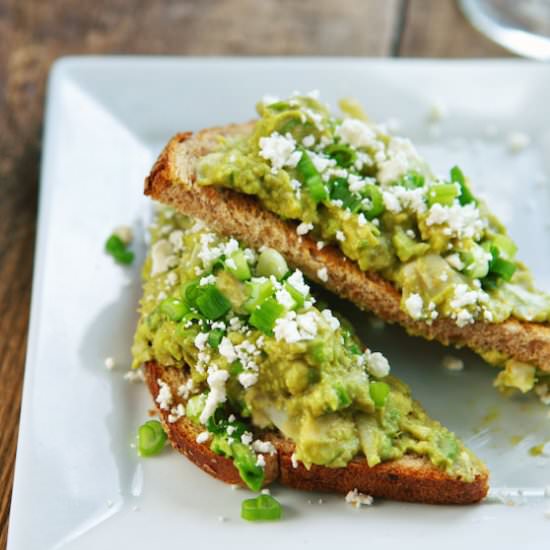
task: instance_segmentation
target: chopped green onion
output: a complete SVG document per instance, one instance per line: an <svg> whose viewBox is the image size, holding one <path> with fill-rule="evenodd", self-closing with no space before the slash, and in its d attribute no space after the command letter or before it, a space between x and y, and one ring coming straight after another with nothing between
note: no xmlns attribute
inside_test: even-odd
<svg viewBox="0 0 550 550"><path fill-rule="evenodd" d="M300 176L302 181L306 187L312 199L317 203L328 198L328 193L319 173L309 156L304 150L302 156L296 167L297 171Z"/></svg>
<svg viewBox="0 0 550 550"><path fill-rule="evenodd" d="M506 281L510 281L515 272L517 267L514 263L503 258L498 257L493 259L490 263L490 272L497 275Z"/></svg>
<svg viewBox="0 0 550 550"><path fill-rule="evenodd" d="M206 424L208 432L214 434L225 433L227 425L227 416L223 406L219 406L214 412L208 419Z"/></svg>
<svg viewBox="0 0 550 550"><path fill-rule="evenodd" d="M256 275L261 276L269 277L272 275L281 280L288 271L287 263L281 254L272 248L267 248L260 253L256 267Z"/></svg>
<svg viewBox="0 0 550 550"><path fill-rule="evenodd" d="M401 186L410 189L419 188L424 186L425 180L424 176L420 173L416 171L409 171L403 176L399 179L397 183Z"/></svg>
<svg viewBox="0 0 550 550"><path fill-rule="evenodd" d="M217 320L228 312L231 308L231 302L219 291L215 285L206 285L200 288L201 291L196 300L196 304L200 312L209 320Z"/></svg>
<svg viewBox="0 0 550 550"><path fill-rule="evenodd" d="M170 297L163 300L160 304L160 311L164 314L171 320L176 322L181 320L184 316L189 311L187 305L180 299L174 297Z"/></svg>
<svg viewBox="0 0 550 550"><path fill-rule="evenodd" d="M361 205L361 199L358 195L354 195L349 189L348 181L343 178L334 178L331 182L331 200L338 200L342 201L342 206L352 212L358 211Z"/></svg>
<svg viewBox="0 0 550 550"><path fill-rule="evenodd" d="M512 240L509 236L500 234L493 237L492 242L497 248L500 256L506 259L510 259L514 258L517 251L517 246Z"/></svg>
<svg viewBox="0 0 550 550"><path fill-rule="evenodd" d="M166 441L167 437L160 422L156 420L151 420L146 422L138 428L137 439L138 437L138 451L141 456L152 456L158 454L163 448Z"/></svg>
<svg viewBox="0 0 550 550"><path fill-rule="evenodd" d="M361 195L368 199L372 205L367 209L363 209L364 214L367 219L371 220L375 218L381 214L384 210L384 204L382 192L380 190L377 186L372 184L367 184L361 191Z"/></svg>
<svg viewBox="0 0 550 550"><path fill-rule="evenodd" d="M440 204L444 206L452 206L453 202L458 195L459 191L454 183L447 184L438 184L431 187L428 192L428 205L432 206L435 204Z"/></svg>
<svg viewBox="0 0 550 550"><path fill-rule="evenodd" d="M241 517L248 521L266 521L279 520L282 516L282 507L276 499L270 495L262 494L255 498L247 499L242 502L241 511Z"/></svg>
<svg viewBox="0 0 550 550"><path fill-rule="evenodd" d="M246 284L249 294L249 298L244 304L244 310L251 314L255 309L269 297L273 295L274 289L271 281L268 280L263 282L247 282Z"/></svg>
<svg viewBox="0 0 550 550"><path fill-rule="evenodd" d="M208 342L209 346L215 349L217 349L223 338L225 334L224 330L219 328L216 328L211 330L208 335Z"/></svg>
<svg viewBox="0 0 550 550"><path fill-rule="evenodd" d="M459 201L461 205L465 205L469 203L477 203L477 201L465 182L465 178L461 170L458 166L455 166L450 170L451 182L456 183L460 186L460 190Z"/></svg>
<svg viewBox="0 0 550 550"><path fill-rule="evenodd" d="M249 319L249 323L269 336L273 333L273 328L277 319L285 312L284 306L280 304L273 298L268 298L256 309L252 313Z"/></svg>
<svg viewBox="0 0 550 550"><path fill-rule="evenodd" d="M305 296L291 285L290 283L286 282L285 284L285 288L292 298L295 303L294 309L300 309L304 305L305 301Z"/></svg>
<svg viewBox="0 0 550 550"><path fill-rule="evenodd" d="M181 287L180 294L181 296L190 307L196 307L196 301L201 292L201 289L199 279L195 279L186 283Z"/></svg>
<svg viewBox="0 0 550 550"><path fill-rule="evenodd" d="M126 248L128 247L121 238L117 234L112 234L107 240L105 244L105 248L106 252L110 254L114 258L116 262L127 265L133 262L134 257L134 253Z"/></svg>
<svg viewBox="0 0 550 550"><path fill-rule="evenodd" d="M234 464L238 471L242 479L251 490L255 491L259 491L263 485L264 477L264 469L256 464L257 460L256 454L246 445L239 442L231 444L231 449Z"/></svg>
<svg viewBox="0 0 550 550"><path fill-rule="evenodd" d="M243 365L242 365L241 361L237 359L230 364L229 371L230 375L235 377L237 376L244 371Z"/></svg>
<svg viewBox="0 0 550 550"><path fill-rule="evenodd" d="M308 357L312 361L317 365L321 365L329 360L330 356L330 350L327 346L324 341L314 341L309 344L308 349Z"/></svg>
<svg viewBox="0 0 550 550"><path fill-rule="evenodd" d="M186 417L198 424L202 412L205 406L207 397L206 393L201 393L191 397L187 402L186 407Z"/></svg>
<svg viewBox="0 0 550 550"><path fill-rule="evenodd" d="M344 408L348 406L353 402L347 391L341 384L334 385L334 387L338 400L338 409Z"/></svg>
<svg viewBox="0 0 550 550"><path fill-rule="evenodd" d="M346 168L352 165L356 161L357 157L356 153L349 145L341 143L335 143L326 147L324 151L326 155L327 155L336 161L337 165L341 167Z"/></svg>
<svg viewBox="0 0 550 550"><path fill-rule="evenodd" d="M390 391L390 387L387 383L379 381L370 382L369 387L369 392L372 399L377 409L383 407L386 401Z"/></svg>
<svg viewBox="0 0 550 550"><path fill-rule="evenodd" d="M278 112L291 109L291 107L289 103L285 101L278 101L267 105L268 109Z"/></svg>
<svg viewBox="0 0 550 550"><path fill-rule="evenodd" d="M225 260L225 265L226 269L240 281L245 281L251 279L251 274L249 266L243 251L239 249L232 254L229 258Z"/></svg>

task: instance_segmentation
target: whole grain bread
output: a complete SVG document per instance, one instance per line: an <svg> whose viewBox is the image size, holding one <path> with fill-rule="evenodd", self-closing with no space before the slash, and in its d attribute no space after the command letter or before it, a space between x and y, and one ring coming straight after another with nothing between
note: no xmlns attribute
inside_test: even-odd
<svg viewBox="0 0 550 550"><path fill-rule="evenodd" d="M430 324L413 319L400 309L400 292L392 284L375 273L361 271L355 262L348 260L337 247L327 246L319 251L313 238L297 235L295 222L283 220L263 207L254 197L216 186L200 186L195 184L197 161L215 148L221 136L248 134L253 127L252 123L204 130L194 134L190 132L178 134L172 138L160 155L145 182L145 194L174 207L185 214L202 220L216 232L232 236L255 248L265 245L279 251L292 266L302 270L308 278L321 284L334 293L375 314L387 322L400 324L411 334L459 347L466 346L479 353L497 352L515 360L531 364L550 373L550 325L546 323L531 323L512 318L500 323L477 322L461 327L449 318L440 318ZM328 281L321 280L318 274L320 269L327 267Z"/></svg>
<svg viewBox="0 0 550 550"><path fill-rule="evenodd" d="M385 462L370 468L364 458L358 458L349 463L346 468L331 468L313 465L309 470L299 462L295 468L291 457L294 451L294 444L276 434L262 432L254 435L266 441L271 441L277 450L277 455L263 454L265 461L265 486L277 481L289 487L304 490L346 493L354 489L371 496L395 500L436 504L466 504L478 502L486 496L488 488L488 472L482 472L470 483L451 477L424 458L408 455L398 460ZM198 443L196 439L202 429L184 416L173 422L168 421L170 411L161 408L156 401L160 386L159 380L169 385L174 399L172 405L185 404L184 400L178 396L177 390L186 380L185 371L179 367L164 367L153 361L144 365L146 383L155 401L158 413L171 445L204 471L216 478L230 484L244 484L231 460L211 451L208 443Z"/></svg>

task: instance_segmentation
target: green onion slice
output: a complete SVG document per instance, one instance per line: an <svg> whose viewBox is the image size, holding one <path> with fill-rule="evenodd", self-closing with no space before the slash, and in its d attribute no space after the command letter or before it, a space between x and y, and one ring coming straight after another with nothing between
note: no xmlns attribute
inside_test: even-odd
<svg viewBox="0 0 550 550"><path fill-rule="evenodd" d="M477 204L477 201L465 182L465 178L462 171L458 166L455 166L450 170L451 182L457 183L460 187L461 191L459 197L459 201L461 205L465 205L473 202Z"/></svg>
<svg viewBox="0 0 550 550"><path fill-rule="evenodd" d="M277 319L283 315L286 309L273 298L268 298L256 309L252 313L249 319L249 323L260 330L267 335L271 335Z"/></svg>
<svg viewBox="0 0 550 550"><path fill-rule="evenodd" d="M200 312L209 320L216 320L222 317L231 309L231 302L219 291L215 285L206 285L202 287L201 286L199 295L196 299L196 305Z"/></svg>
<svg viewBox="0 0 550 550"><path fill-rule="evenodd" d="M444 206L452 206L453 202L458 195L459 191L454 183L449 183L447 184L438 184L431 187L428 192L428 202L429 206L433 206L435 204L440 204Z"/></svg>
<svg viewBox="0 0 550 550"><path fill-rule="evenodd" d="M330 157L336 161L337 165L341 167L346 168L354 164L357 158L357 154L349 145L341 143L335 143L326 147L324 151L326 155Z"/></svg>
<svg viewBox="0 0 550 550"><path fill-rule="evenodd" d="M138 451L141 456L152 456L158 454L163 448L167 438L160 422L156 420L151 420L146 422L138 428L137 439L138 437Z"/></svg>
<svg viewBox="0 0 550 550"><path fill-rule="evenodd" d="M248 521L268 521L279 520L282 516L282 506L272 495L262 494L255 498L247 499L242 502L241 511L241 517Z"/></svg>
<svg viewBox="0 0 550 550"><path fill-rule="evenodd" d="M390 387L387 383L379 381L375 381L369 383L369 392L372 399L377 409L383 407L386 401L390 391Z"/></svg>
<svg viewBox="0 0 550 550"><path fill-rule="evenodd" d="M251 274L249 266L243 251L239 249L232 254L229 258L225 260L225 268L236 278L241 281L245 281L251 279Z"/></svg>
<svg viewBox="0 0 550 550"><path fill-rule="evenodd" d="M110 254L114 258L116 262L126 265L131 264L134 258L134 254L132 251L128 250L126 245L118 235L112 234L107 240L105 244L105 248L106 252Z"/></svg>
<svg viewBox="0 0 550 550"><path fill-rule="evenodd" d="M323 182L320 175L308 154L304 151L302 151L302 156L296 167L296 169L300 177L302 182L306 187L312 199L317 203L328 198L328 193L324 183Z"/></svg>
<svg viewBox="0 0 550 550"><path fill-rule="evenodd" d="M382 192L380 190L376 185L371 184L367 184L361 191L361 195L366 198L370 200L371 204L370 208L363 210L365 216L368 220L372 220L381 214L385 210Z"/></svg>
<svg viewBox="0 0 550 550"><path fill-rule="evenodd" d="M160 311L164 314L171 320L177 322L181 320L189 310L186 304L180 299L174 297L170 297L163 300L160 304Z"/></svg>
<svg viewBox="0 0 550 550"><path fill-rule="evenodd" d="M264 472L263 468L257 465L257 455L248 446L239 442L231 444L231 452L233 456L233 462L243 480L250 489L254 491L259 491L263 485L264 477Z"/></svg>

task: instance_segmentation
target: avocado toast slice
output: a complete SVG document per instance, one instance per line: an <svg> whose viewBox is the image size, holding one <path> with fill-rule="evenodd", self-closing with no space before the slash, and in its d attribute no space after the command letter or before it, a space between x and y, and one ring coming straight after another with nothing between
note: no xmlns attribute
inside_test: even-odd
<svg viewBox="0 0 550 550"><path fill-rule="evenodd" d="M202 469L225 482L245 484L255 491L275 480L298 489L346 492L355 489L378 497L430 503L470 503L480 501L487 492L488 470L454 434L427 416L421 406L412 399L408 387L390 374L388 362L381 354L364 350L348 322L317 302L299 270L289 270L284 258L273 249L252 250L232 238L219 236L202 224L164 207L152 228L151 250L144 266L144 290L133 348L135 369L144 365L146 380L171 444Z"/></svg>
<svg viewBox="0 0 550 550"><path fill-rule="evenodd" d="M318 100L310 97L295 97L288 100L258 105L259 121L181 134L169 141L146 181L144 193L205 221L218 232L236 237L254 248L265 244L278 250L292 266L299 268L307 277L388 322L401 324L409 333L450 345L468 347L501 369L494 384L503 390L535 391L546 402L550 402L550 296L535 289L529 270L515 258L516 248L501 224L472 192L462 172L455 166L448 178L436 178L408 140L392 137L348 105L346 118L334 118Z"/></svg>

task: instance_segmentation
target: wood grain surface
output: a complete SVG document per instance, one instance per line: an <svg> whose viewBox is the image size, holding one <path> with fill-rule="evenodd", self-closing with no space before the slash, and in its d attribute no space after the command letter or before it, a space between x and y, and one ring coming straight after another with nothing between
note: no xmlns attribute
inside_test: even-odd
<svg viewBox="0 0 550 550"><path fill-rule="evenodd" d="M73 0L0 0L0 183L2 193L0 203L0 389L0 550L6 546L11 490L20 408L30 300L45 80L52 61L59 56L71 54L147 53L185 55L320 55L454 57L489 57L510 55L475 31L463 17L453 0L100 0L78 3Z"/></svg>

